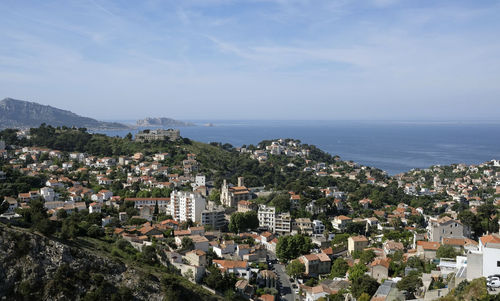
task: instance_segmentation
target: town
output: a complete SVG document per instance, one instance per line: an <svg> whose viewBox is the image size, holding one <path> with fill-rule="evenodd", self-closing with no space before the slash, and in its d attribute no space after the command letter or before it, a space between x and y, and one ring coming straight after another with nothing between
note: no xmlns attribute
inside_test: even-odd
<svg viewBox="0 0 500 301"><path fill-rule="evenodd" d="M155 130L139 133L136 137L114 138L87 133L85 129L42 127L29 130L5 130L1 132L0 155L2 166L0 173L0 195L3 199L0 222L14 228L29 228L38 233L67 241L87 240L93 243L106 245L112 258L122 259L139 258L149 265L163 267L219 297L231 300L438 300L457 300L465 291L476 290L494 296L500 291L500 240L498 210L500 203L500 161L494 160L477 165L435 166L392 176L378 169L343 160L294 139L277 139L240 147L219 143L203 144L181 137L179 130Z"/></svg>

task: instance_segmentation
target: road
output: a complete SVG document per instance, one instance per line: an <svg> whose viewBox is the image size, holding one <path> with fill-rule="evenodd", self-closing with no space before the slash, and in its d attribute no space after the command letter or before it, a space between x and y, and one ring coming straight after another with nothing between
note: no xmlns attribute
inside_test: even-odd
<svg viewBox="0 0 500 301"><path fill-rule="evenodd" d="M277 275L279 279L279 290L278 288L279 294L281 299L280 300L295 301L295 293L294 293L289 280L289 276L286 274L285 267L284 265L277 263L273 265L273 269ZM272 261L273 261L277 258L276 257L273 253L269 252L268 253L268 259Z"/></svg>

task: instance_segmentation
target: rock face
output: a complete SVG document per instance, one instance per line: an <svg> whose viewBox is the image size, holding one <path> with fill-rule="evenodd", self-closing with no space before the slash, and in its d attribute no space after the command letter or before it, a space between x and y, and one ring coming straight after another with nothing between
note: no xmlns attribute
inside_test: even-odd
<svg viewBox="0 0 500 301"><path fill-rule="evenodd" d="M92 293L94 297L111 295L118 296L122 299L149 300L162 300L164 296L162 296L159 279L152 279L141 272L128 267L122 263L113 261L105 257L101 257L93 253L87 252L83 249L69 246L60 242L39 235L0 226L0 300L16 300L20 299L31 300L69 300L88 299L88 292Z"/></svg>
<svg viewBox="0 0 500 301"><path fill-rule="evenodd" d="M180 121L174 119L162 117L160 118L153 118L149 117L144 119L136 121L137 126L172 126L170 127L177 126L194 126L194 124L192 123Z"/></svg>
<svg viewBox="0 0 500 301"><path fill-rule="evenodd" d="M124 129L128 126L119 123L103 122L87 117L83 117L69 111L58 109L53 107L32 102L23 101L10 98L5 98L0 103L0 128L16 128L37 127L43 123L54 126L60 126L94 128Z"/></svg>

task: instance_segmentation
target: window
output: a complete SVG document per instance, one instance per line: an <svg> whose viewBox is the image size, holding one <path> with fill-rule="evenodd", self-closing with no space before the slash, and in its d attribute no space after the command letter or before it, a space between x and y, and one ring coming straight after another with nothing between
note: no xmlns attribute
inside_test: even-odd
<svg viewBox="0 0 500 301"><path fill-rule="evenodd" d="M500 267L500 261L497 261L497 267Z"/></svg>

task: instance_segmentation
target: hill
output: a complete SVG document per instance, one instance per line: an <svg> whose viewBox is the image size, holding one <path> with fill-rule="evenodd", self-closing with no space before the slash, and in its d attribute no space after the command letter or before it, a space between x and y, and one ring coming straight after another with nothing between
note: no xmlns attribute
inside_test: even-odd
<svg viewBox="0 0 500 301"><path fill-rule="evenodd" d="M137 120L136 125L139 126L172 126L170 127L177 126L194 126L194 124L189 122L186 122L164 117L156 118L148 117L148 118Z"/></svg>
<svg viewBox="0 0 500 301"><path fill-rule="evenodd" d="M19 100L9 98L5 98L0 103L0 128L18 128L37 127L44 123L48 125L57 126L62 126L97 129L96 128L105 129L124 129L129 127L119 123L103 122L90 118L80 116L72 112L55 108L51 106L38 104L38 103Z"/></svg>
<svg viewBox="0 0 500 301"><path fill-rule="evenodd" d="M220 300L216 296L159 265L152 266L145 264L138 260L117 257L111 254L111 249L117 254L124 253L114 245L104 240L88 238L79 238L72 241L65 241L52 237L45 236L15 227L7 227L0 223L0 272L0 299L5 297L9 300L178 300ZM142 254L137 253L140 259Z"/></svg>

